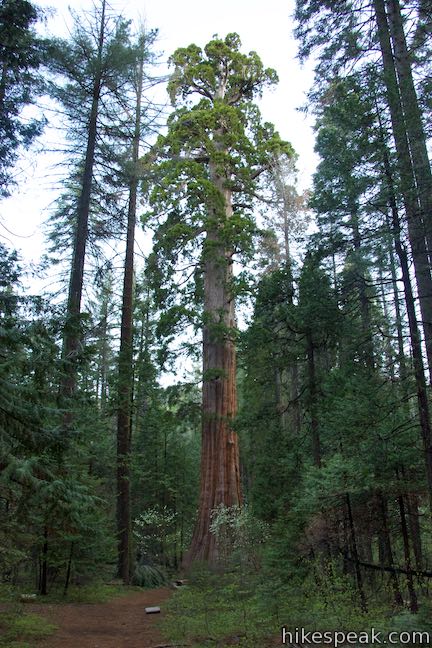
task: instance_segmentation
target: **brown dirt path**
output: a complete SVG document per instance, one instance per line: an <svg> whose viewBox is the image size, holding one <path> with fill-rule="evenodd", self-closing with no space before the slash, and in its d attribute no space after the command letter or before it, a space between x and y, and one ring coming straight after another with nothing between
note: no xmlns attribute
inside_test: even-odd
<svg viewBox="0 0 432 648"><path fill-rule="evenodd" d="M158 646L168 645L170 643L163 640L157 626L157 622L164 614L164 603L172 593L169 589L162 588L133 593L116 598L109 602L98 604L65 604L29 605L25 608L35 613L39 614L58 626L56 633L51 637L38 642L38 647L49 648L152 648ZM161 606L161 614L145 614L145 608L152 606Z"/></svg>

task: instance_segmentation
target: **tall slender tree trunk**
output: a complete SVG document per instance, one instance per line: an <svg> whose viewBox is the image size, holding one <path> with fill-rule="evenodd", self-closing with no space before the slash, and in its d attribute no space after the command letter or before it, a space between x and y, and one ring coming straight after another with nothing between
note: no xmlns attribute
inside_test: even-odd
<svg viewBox="0 0 432 648"><path fill-rule="evenodd" d="M88 235L88 226L97 134L97 124L99 104L102 84L102 59L105 34L105 22L106 0L102 1L98 40L97 66L92 91L92 102L89 120L87 143L84 168L82 179L81 192L79 197L72 264L68 296L66 322L64 330L63 349L62 353L64 365L64 372L60 387L60 396L66 409L64 420L65 427L71 424L72 418L70 407L72 398L75 392L77 376L77 367L76 363L80 339L80 320L86 246Z"/></svg>
<svg viewBox="0 0 432 648"><path fill-rule="evenodd" d="M387 0L389 24L396 68L399 82L400 92L405 118L406 129L412 156L413 169L417 186L429 256L432 256L432 176L421 112L413 79L410 55L407 46L399 0Z"/></svg>
<svg viewBox="0 0 432 648"><path fill-rule="evenodd" d="M407 492L405 497L406 503L406 507L408 518L408 523L412 544L416 568L418 571L422 571L423 567L423 553L420 522L419 499L417 493ZM405 483L407 479L404 466L401 466L401 475Z"/></svg>
<svg viewBox="0 0 432 648"><path fill-rule="evenodd" d="M96 401L100 408L101 413L105 415L107 396L108 352L109 351L108 336L109 302L110 289L104 285L102 289L102 299L100 315L99 340L98 366L96 384Z"/></svg>
<svg viewBox="0 0 432 648"><path fill-rule="evenodd" d="M416 384L420 423L421 428L429 496L430 507L432 512L432 434L430 418L430 413L423 362L421 344L417 323L414 304L414 299L409 278L409 267L406 251L400 243L398 244L399 250L398 255L400 259L405 292L407 303L407 311L409 323L414 369Z"/></svg>
<svg viewBox="0 0 432 648"><path fill-rule="evenodd" d="M347 509L350 540L351 550L354 563L357 586L359 594L361 609L363 613L367 613L368 609L364 588L363 580L361 570L355 529L352 510L351 499L349 493L346 493L345 498Z"/></svg>
<svg viewBox="0 0 432 648"><path fill-rule="evenodd" d="M289 420L292 432L296 437L300 432L301 422L300 399L299 400L300 384L298 366L295 359L288 368L288 375ZM289 302L293 304L294 286L292 278L292 259L290 241L290 229L289 216L292 197L289 193L289 188L283 182L282 176L280 176L281 191L283 199L283 230L284 242L285 262L290 278ZM295 345L297 335L293 331L292 336L292 340Z"/></svg>
<svg viewBox="0 0 432 648"><path fill-rule="evenodd" d="M384 137L382 132L382 148L384 172L387 182L389 207L391 212L392 227L395 249L401 269L406 308L407 312L417 396L420 425L422 437L430 507L432 512L432 430L430 416L430 412L422 353L421 338L416 315L414 297L412 289L407 252L401 240L401 225L396 200L392 172Z"/></svg>
<svg viewBox="0 0 432 648"><path fill-rule="evenodd" d="M400 378L402 385L402 392L405 398L408 398L407 388L407 366L404 348L404 335L402 325L402 317L400 301L400 296L397 282L396 267L393 243L389 239L388 246L388 250L393 296L393 300L395 311L395 319L397 339L397 348L398 350L397 359L399 367ZM392 227L390 217L387 210L386 215L386 224L389 232L392 232ZM391 175L389 163L387 157L387 168Z"/></svg>
<svg viewBox="0 0 432 648"><path fill-rule="evenodd" d="M117 441L117 523L118 545L118 576L123 579L125 584L129 584L131 568L130 525L130 466L132 405L133 361L133 300L134 278L134 250L138 183L138 175L137 170L141 130L141 111L144 69L144 58L143 53L139 62L137 74L137 95L134 133L132 143L131 177L129 187L129 194L126 247L124 272L120 348L119 355L118 384Z"/></svg>
<svg viewBox="0 0 432 648"><path fill-rule="evenodd" d="M415 493L408 493L406 498L407 504L407 510L409 522L409 528L412 541L414 556L417 570L420 571L423 569L423 550L422 543L420 522L419 499Z"/></svg>
<svg viewBox="0 0 432 648"><path fill-rule="evenodd" d="M299 397L299 375L297 362L293 360L287 367L276 368L275 375L277 402L281 417L281 426L284 433L290 433L294 436L298 435L300 431L301 417ZM289 303L293 304L294 287L292 277L292 259L290 247L290 224L289 217L293 210L292 199L292 194L286 180L279 158L274 159L273 174L276 190L276 194L281 205L281 224L283 236L283 251L284 255L283 266L287 270L288 296ZM283 336L287 335L286 327L278 325L275 335L281 334ZM296 332L289 332L290 338L288 344L295 345L297 336Z"/></svg>
<svg viewBox="0 0 432 648"><path fill-rule="evenodd" d="M69 558L68 559L67 569L65 581L63 592L63 596L66 596L69 588L71 572L74 547L74 543L73 540L70 544Z"/></svg>
<svg viewBox="0 0 432 648"><path fill-rule="evenodd" d="M308 372L309 402L309 406L311 422L312 444L312 451L314 463L318 468L321 467L321 449L320 442L319 425L317 413L317 401L318 397L317 390L315 357L315 351L312 337L312 333L310 329L306 333Z"/></svg>
<svg viewBox="0 0 432 648"><path fill-rule="evenodd" d="M366 287L365 269L360 261L362 259L361 240L358 211L356 206L352 206L351 211L351 224L353 231L353 244L356 256L357 270L357 277L356 281L358 292L359 305L362 331L363 335L362 354L364 359L365 365L370 371L374 371L374 349L371 322L370 307Z"/></svg>
<svg viewBox="0 0 432 648"><path fill-rule="evenodd" d="M48 529L46 525L44 528L44 541L42 549L42 557L41 574L39 590L40 590L40 594L45 596L48 592L47 588L48 578Z"/></svg>
<svg viewBox="0 0 432 648"><path fill-rule="evenodd" d="M384 76L395 144L402 192L407 219L408 231L414 266L416 281L430 376L432 376L432 281L428 253L426 244L424 223L422 219L422 210L419 200L405 121L391 43L389 29L384 0L373 0L384 69Z"/></svg>
<svg viewBox="0 0 432 648"><path fill-rule="evenodd" d="M383 333L385 337L385 341L384 346L387 366L389 371L391 381L393 382L395 378L395 373L394 350L390 340L391 334L390 317L384 285L384 279L381 266L379 269L379 279L381 290L381 300L384 317Z"/></svg>
<svg viewBox="0 0 432 648"><path fill-rule="evenodd" d="M217 228L208 230L204 250L204 314L205 322L203 332L203 363L201 480L198 519L196 524L190 549L185 559L186 566L197 560L205 561L211 564L217 563L219 558L216 537L210 531L212 511L220 505L228 507L240 505L242 501L240 479L238 438L230 424L237 411L236 378L236 352L234 336L236 328L235 305L231 284L233 274L231 250L226 249L220 239L220 232ZM223 200L223 208L214 207L215 222L225 222L233 215L231 193L228 187L228 179L222 176L214 163L210 163L210 179Z"/></svg>
<svg viewBox="0 0 432 648"><path fill-rule="evenodd" d="M402 492L397 498L399 509L403 542L405 566L407 574L407 583L410 601L410 609L412 613L418 613L418 606L417 595L415 589L411 561L411 555L408 530L406 519L405 504Z"/></svg>

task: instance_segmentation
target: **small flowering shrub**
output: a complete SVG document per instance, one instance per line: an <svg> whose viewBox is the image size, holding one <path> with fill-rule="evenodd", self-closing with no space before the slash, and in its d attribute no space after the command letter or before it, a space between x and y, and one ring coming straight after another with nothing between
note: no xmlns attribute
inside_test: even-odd
<svg viewBox="0 0 432 648"><path fill-rule="evenodd" d="M165 506L160 508L156 507L150 508L138 516L134 521L133 531L137 549L137 553L139 562L143 562L166 564L173 553L173 549L175 544L178 540L179 531L177 527L177 514Z"/></svg>
<svg viewBox="0 0 432 648"><path fill-rule="evenodd" d="M212 513L212 522L210 528L211 532L217 536L219 555L223 562L239 562L257 571L261 565L261 555L263 546L269 536L269 525L253 516L247 506L239 507L240 506L227 507L220 504Z"/></svg>

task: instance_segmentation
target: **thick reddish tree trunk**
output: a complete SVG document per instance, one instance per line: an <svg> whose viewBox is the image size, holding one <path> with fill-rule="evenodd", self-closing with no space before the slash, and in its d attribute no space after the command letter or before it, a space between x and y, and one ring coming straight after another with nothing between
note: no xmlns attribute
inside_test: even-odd
<svg viewBox="0 0 432 648"><path fill-rule="evenodd" d="M221 504L228 507L241 504L238 439L230 424L237 411L236 380L236 353L234 336L236 324L234 299L231 288L232 272L232 255L221 242L219 233L223 227L223 223L232 216L231 193L226 187L226 179L219 176L213 167L210 172L213 183L223 198L223 209L214 207L214 221L221 225L208 231L204 251L204 304L202 422L201 480L198 517L190 549L185 559L185 567L196 561L204 561L214 565L219 559L216 538L210 531L212 511Z"/></svg>

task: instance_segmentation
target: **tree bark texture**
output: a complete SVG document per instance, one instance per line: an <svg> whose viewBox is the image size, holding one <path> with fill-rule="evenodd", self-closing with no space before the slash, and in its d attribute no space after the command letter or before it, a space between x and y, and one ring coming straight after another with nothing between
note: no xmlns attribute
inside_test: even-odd
<svg viewBox="0 0 432 648"><path fill-rule="evenodd" d="M240 482L238 439L230 424L237 411L236 380L236 353L234 335L236 326L234 297L231 290L232 270L232 253L221 241L218 228L207 231L204 261L204 305L203 356L202 421L201 479L198 519L194 531L191 547L185 559L186 566L195 561L204 561L215 565L219 558L216 537L210 531L212 511L221 504L227 507L240 505L242 500ZM231 192L227 187L227 179L221 176L214 165L210 162L210 178L223 200L223 220L229 219L232 214ZM220 210L214 207L215 222L221 219Z"/></svg>

